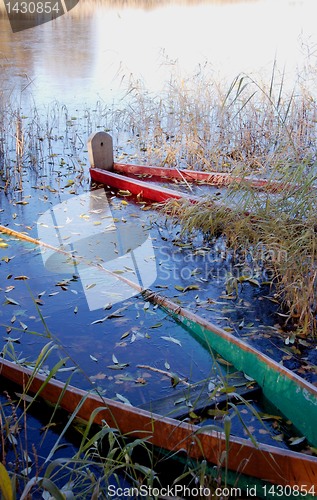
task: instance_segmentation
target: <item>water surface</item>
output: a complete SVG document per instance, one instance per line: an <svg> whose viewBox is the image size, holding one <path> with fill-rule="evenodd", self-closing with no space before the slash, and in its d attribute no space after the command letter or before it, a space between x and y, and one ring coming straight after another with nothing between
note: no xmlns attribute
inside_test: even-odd
<svg viewBox="0 0 317 500"><path fill-rule="evenodd" d="M141 80L150 91L159 93L171 74L176 72L185 77L199 71L205 71L226 84L240 72L267 77L272 72L273 62L277 60L281 70L285 67L287 81L291 87L294 79L307 61L307 55L317 42L315 16L317 7L314 0L257 0L228 2L167 3L150 9L116 6L107 2L93 2L82 0L70 13L36 28L13 34L8 21L4 16L0 20L1 39L0 44L0 56L2 88L10 92L14 89L22 100L32 97L36 104L47 104L55 99L70 107L79 107L84 103L91 106L98 100L111 104L113 100L123 96L132 78Z"/></svg>

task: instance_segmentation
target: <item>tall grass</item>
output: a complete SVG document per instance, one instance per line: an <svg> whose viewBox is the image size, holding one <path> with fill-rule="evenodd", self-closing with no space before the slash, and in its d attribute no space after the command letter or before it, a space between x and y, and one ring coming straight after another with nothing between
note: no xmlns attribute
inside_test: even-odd
<svg viewBox="0 0 317 500"><path fill-rule="evenodd" d="M125 132L138 157L149 163L168 165L204 170L235 171L271 176L283 177L286 171L303 164L309 168L315 165L316 154L316 135L317 113L312 89L317 76L311 72L306 76L302 74L294 84L294 88L287 89L283 72L279 73L274 64L271 79L267 82L259 82L247 75L238 75L230 85L215 81L207 66L198 68L197 74L187 77L179 77L176 66L171 72L171 78L159 96L151 94L140 81L131 80L127 86L127 100L120 111L121 132ZM166 64L173 66L173 62L167 60Z"/></svg>

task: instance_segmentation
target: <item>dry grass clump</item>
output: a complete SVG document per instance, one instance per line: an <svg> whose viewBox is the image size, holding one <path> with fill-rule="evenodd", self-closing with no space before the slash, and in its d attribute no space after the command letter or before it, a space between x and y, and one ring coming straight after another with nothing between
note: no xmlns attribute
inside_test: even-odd
<svg viewBox="0 0 317 500"><path fill-rule="evenodd" d="M198 230L203 232L213 241L220 236L225 238L227 251L236 256L249 254L257 265L264 269L274 287L275 297L281 304L286 323L296 327L298 334L315 336L317 327L316 317L317 311L317 300L316 296L317 286L317 232L316 199L312 188L315 178L310 176L292 191L290 187L278 195L264 195L250 189L245 191L243 197L240 193L238 206L236 202L236 191L234 187L229 194L226 205L215 204L207 199L195 204L187 202L172 201L164 208L181 223L183 231L190 234Z"/></svg>

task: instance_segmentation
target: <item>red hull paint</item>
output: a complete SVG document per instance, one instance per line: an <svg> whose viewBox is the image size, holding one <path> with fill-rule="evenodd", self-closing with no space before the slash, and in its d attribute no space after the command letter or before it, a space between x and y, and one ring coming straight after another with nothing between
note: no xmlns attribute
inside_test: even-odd
<svg viewBox="0 0 317 500"><path fill-rule="evenodd" d="M190 196L185 193L181 193L174 190L162 187L156 187L147 182L139 180L132 179L116 173L101 169L91 168L90 171L91 177L94 181L105 184L117 189L128 190L133 194L155 202L164 202L172 198L177 199L186 198L193 202L197 202L198 198L194 196Z"/></svg>
<svg viewBox="0 0 317 500"><path fill-rule="evenodd" d="M217 186L227 186L232 183L236 182L242 184L247 184L257 189L261 189L273 192L278 192L286 188L285 183L263 179L252 178L248 177L241 177L233 176L229 173L215 172L204 172L192 170L160 167L146 166L136 165L130 164L114 163L113 167L114 171L124 174L126 173L136 175L151 175L157 177L161 177L169 179L185 180L189 182L202 182Z"/></svg>

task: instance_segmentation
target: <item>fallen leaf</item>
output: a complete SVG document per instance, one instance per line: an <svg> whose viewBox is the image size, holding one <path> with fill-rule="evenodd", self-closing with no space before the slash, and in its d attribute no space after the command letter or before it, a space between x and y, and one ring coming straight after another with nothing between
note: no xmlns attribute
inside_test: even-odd
<svg viewBox="0 0 317 500"><path fill-rule="evenodd" d="M122 402L125 404L130 405L128 406L132 406L129 400L120 394L118 393L116 393L116 397Z"/></svg>
<svg viewBox="0 0 317 500"><path fill-rule="evenodd" d="M176 344L180 346L182 346L181 342L177 339L173 338L175 337L167 336L161 336L161 338L165 340Z"/></svg>
<svg viewBox="0 0 317 500"><path fill-rule="evenodd" d="M15 305L19 306L20 304L16 301L13 299L6 296L5 295L6 303L8 304Z"/></svg>

